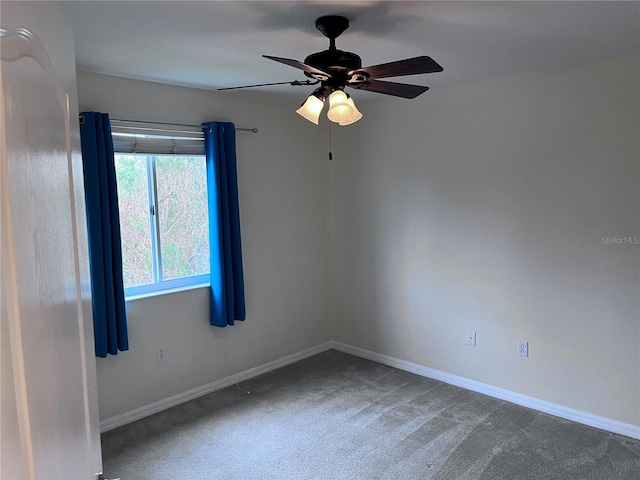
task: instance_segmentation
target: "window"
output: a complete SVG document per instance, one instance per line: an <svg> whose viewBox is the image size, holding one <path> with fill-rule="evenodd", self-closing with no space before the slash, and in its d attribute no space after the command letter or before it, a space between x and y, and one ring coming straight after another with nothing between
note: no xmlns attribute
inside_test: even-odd
<svg viewBox="0 0 640 480"><path fill-rule="evenodd" d="M209 252L206 165L204 154L193 154L193 149L184 149L187 153L164 153L167 140L172 141L170 150L177 151L175 137L120 133L121 128L111 126L114 137L116 177L117 181L122 247L124 288L127 296L143 294L166 289L209 282ZM202 142L197 145L203 149Z"/></svg>

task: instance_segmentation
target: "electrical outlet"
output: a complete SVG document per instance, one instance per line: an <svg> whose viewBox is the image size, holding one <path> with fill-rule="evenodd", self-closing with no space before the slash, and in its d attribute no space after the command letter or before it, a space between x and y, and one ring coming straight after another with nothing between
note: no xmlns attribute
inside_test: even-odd
<svg viewBox="0 0 640 480"><path fill-rule="evenodd" d="M518 354L519 356L528 357L528 341L524 341L520 340L519 342L518 340Z"/></svg>
<svg viewBox="0 0 640 480"><path fill-rule="evenodd" d="M467 331L467 345L474 346L476 346L476 332L474 331Z"/></svg>
<svg viewBox="0 0 640 480"><path fill-rule="evenodd" d="M162 362L166 360L166 349L164 345L158 345L156 349L157 357L157 361L158 363Z"/></svg>

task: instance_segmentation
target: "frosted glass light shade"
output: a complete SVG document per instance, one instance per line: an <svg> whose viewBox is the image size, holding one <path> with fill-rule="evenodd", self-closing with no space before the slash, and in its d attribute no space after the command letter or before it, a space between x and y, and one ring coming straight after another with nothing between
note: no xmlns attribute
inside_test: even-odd
<svg viewBox="0 0 640 480"><path fill-rule="evenodd" d="M363 116L361 112L357 109L354 102L352 98L348 98L347 103L352 107L353 111L353 113L350 118L345 121L339 123L340 126L344 126L352 124L356 122L362 118Z"/></svg>
<svg viewBox="0 0 640 480"><path fill-rule="evenodd" d="M327 115L330 120L336 123L346 122L350 119L354 112L353 107L348 102L347 95L341 90L336 90L329 96L330 103L330 107Z"/></svg>
<svg viewBox="0 0 640 480"><path fill-rule="evenodd" d="M304 103L296 112L308 120L317 125L319 121L319 116L323 108L325 101L312 94L307 99Z"/></svg>

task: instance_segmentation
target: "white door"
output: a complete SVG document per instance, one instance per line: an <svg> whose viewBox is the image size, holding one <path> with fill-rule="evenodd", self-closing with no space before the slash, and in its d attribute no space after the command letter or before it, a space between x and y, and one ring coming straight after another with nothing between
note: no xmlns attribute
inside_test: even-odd
<svg viewBox="0 0 640 480"><path fill-rule="evenodd" d="M0 479L93 479L102 471L97 404L97 395L84 205L72 34L56 4L3 1L0 38L2 103L0 176L1 324L1 438Z"/></svg>

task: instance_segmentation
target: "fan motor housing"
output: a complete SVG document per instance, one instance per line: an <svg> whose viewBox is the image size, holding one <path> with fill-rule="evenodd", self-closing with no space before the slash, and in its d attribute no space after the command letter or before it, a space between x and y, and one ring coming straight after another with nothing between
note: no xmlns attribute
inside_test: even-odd
<svg viewBox="0 0 640 480"><path fill-rule="evenodd" d="M357 54L336 49L331 49L312 54L305 58L304 63L324 71L334 74L342 74L346 75L347 71L360 69L362 66L361 58ZM310 74L306 72L304 73L311 78L317 78Z"/></svg>

